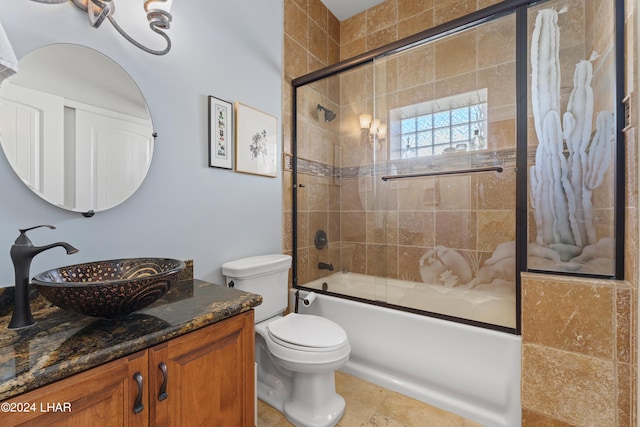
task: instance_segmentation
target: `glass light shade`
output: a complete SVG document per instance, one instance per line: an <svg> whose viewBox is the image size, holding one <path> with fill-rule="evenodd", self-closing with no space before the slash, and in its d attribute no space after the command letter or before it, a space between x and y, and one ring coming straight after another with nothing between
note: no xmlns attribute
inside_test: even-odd
<svg viewBox="0 0 640 427"><path fill-rule="evenodd" d="M361 129L369 129L371 123L372 117L370 114L361 114L359 117L360 125Z"/></svg>
<svg viewBox="0 0 640 427"><path fill-rule="evenodd" d="M383 123L382 123L378 125L378 138L384 138L386 137L387 129L387 125Z"/></svg>
<svg viewBox="0 0 640 427"><path fill-rule="evenodd" d="M164 11L168 13L170 13L173 1L174 0L148 0L145 4L145 10L154 10L152 9Z"/></svg>

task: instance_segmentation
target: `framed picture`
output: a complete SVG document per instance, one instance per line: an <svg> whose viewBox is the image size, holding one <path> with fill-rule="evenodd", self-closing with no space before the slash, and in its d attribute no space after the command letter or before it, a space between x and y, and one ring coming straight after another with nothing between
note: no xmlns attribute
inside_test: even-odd
<svg viewBox="0 0 640 427"><path fill-rule="evenodd" d="M234 117L233 110L233 105L229 102L209 95L209 111L208 115L209 123L209 166L227 169L233 169L233 162L232 158L233 150L232 146L234 125L233 124Z"/></svg>
<svg viewBox="0 0 640 427"><path fill-rule="evenodd" d="M277 121L276 117L240 103L236 101L236 137L235 168L237 172L274 177L277 173Z"/></svg>

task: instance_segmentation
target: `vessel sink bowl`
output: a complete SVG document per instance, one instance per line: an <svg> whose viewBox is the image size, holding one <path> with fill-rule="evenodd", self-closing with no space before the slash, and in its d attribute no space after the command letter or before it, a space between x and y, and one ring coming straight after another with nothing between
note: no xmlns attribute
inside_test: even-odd
<svg viewBox="0 0 640 427"><path fill-rule="evenodd" d="M149 305L161 297L176 283L178 275L185 267L185 263L179 260L164 258L131 258L125 259L108 260L71 265L42 272L32 279L32 283L45 298L58 307L90 316L106 318L116 318L128 315Z"/></svg>

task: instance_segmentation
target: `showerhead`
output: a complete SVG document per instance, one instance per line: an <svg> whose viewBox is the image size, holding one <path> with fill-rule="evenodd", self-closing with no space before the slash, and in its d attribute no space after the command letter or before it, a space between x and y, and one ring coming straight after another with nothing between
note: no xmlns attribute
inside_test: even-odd
<svg viewBox="0 0 640 427"><path fill-rule="evenodd" d="M336 115L334 112L319 104L317 106L317 110L318 112L323 111L324 113L324 120L325 122L329 122L335 119Z"/></svg>

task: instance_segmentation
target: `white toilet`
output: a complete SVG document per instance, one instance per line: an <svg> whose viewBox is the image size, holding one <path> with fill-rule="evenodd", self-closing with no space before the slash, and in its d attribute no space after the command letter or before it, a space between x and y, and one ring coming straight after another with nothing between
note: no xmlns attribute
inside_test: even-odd
<svg viewBox="0 0 640 427"><path fill-rule="evenodd" d="M256 336L255 349L258 368L257 393L259 398L284 414L289 421L299 427L334 427L344 414L345 400L335 392L335 370L340 369L348 360L351 348L344 330L331 320L318 316L293 313L283 316L288 304L288 271L291 265L291 256L278 254L245 258L223 264L222 271L228 286L262 295L263 303L255 308Z"/></svg>

